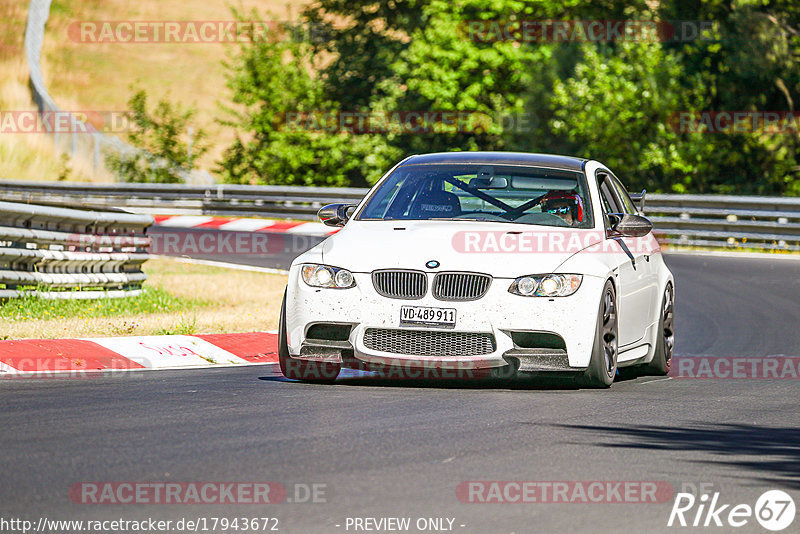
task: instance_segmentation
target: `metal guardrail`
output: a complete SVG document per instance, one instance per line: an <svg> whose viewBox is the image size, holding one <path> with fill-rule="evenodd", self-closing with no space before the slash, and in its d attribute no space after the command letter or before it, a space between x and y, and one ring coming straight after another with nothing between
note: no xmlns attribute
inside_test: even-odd
<svg viewBox="0 0 800 534"><path fill-rule="evenodd" d="M0 198L21 202L60 205L68 204L102 209L121 208L143 213L220 215L315 220L317 210L326 203L358 203L368 189L273 186L255 186L222 184L206 186L166 184L91 184L81 183L8 181L0 180ZM800 198L708 195L679 195L647 194L645 213L653 222L660 240L668 244L719 247L742 247L794 251L800 251Z"/></svg>
<svg viewBox="0 0 800 534"><path fill-rule="evenodd" d="M750 248L770 250L800 251L800 198L783 197L714 195L646 195L645 215L654 223L656 233L663 244L732 248Z"/></svg>
<svg viewBox="0 0 800 534"><path fill-rule="evenodd" d="M220 184L204 186L177 184L141 184L135 183L101 184L57 182L0 181L0 198L20 202L30 202L60 205L74 205L102 209L117 207L143 213L224 215L229 216L254 216L272 218L289 218L301 220L316 220L316 211L325 204L341 202L358 203L369 189L280 186L257 186Z"/></svg>
<svg viewBox="0 0 800 534"><path fill-rule="evenodd" d="M55 299L88 299L139 295L146 276L141 270L141 265L149 258L147 250L151 240L145 235L146 228L153 223L153 216L118 212L98 212L0 201L0 298L14 298L26 295Z"/></svg>

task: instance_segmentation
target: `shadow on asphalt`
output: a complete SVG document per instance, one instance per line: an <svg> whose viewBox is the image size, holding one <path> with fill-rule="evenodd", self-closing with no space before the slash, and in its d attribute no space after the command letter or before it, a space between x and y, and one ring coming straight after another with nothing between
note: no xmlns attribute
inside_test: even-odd
<svg viewBox="0 0 800 534"><path fill-rule="evenodd" d="M573 377L555 377L545 374L537 376L508 379L483 377L479 378L400 378L383 376L373 373L348 369L344 369L334 383L338 386L386 387L458 389L499 389L522 390L582 390L597 391L597 390L580 386ZM618 374L615 380L615 384L642 379L647 382L649 377L644 377L631 372ZM303 382L287 379L278 373L274 376L261 376L258 380L278 382ZM615 389L612 384L611 390Z"/></svg>
<svg viewBox="0 0 800 534"><path fill-rule="evenodd" d="M336 380L337 385L351 386L386 387L404 387L450 389L500 389L523 390L550 390L554 389L575 390L580 389L573 380L567 379L558 380L554 379L545 380L541 379L521 379L517 380L499 379L399 379L375 377L353 377Z"/></svg>
<svg viewBox="0 0 800 534"><path fill-rule="evenodd" d="M762 426L743 424L717 424L696 428L657 427L648 425L628 426L602 426L557 424L551 426L590 432L598 438L595 446L606 447L673 451L677 450L703 452L717 455L721 458L711 462L766 473L760 481L798 490L800 486L800 428ZM753 459L726 459L727 456L751 455ZM630 442L620 442L619 437L628 437ZM601 436L605 436L614 441L602 441Z"/></svg>
<svg viewBox="0 0 800 534"><path fill-rule="evenodd" d="M382 377L367 373L351 374L343 372L333 384L337 386L416 388L445 389L497 389L520 390L577 390L581 389L571 378L495 379L490 378L432 379L418 379ZM302 385L302 382L287 379L282 376L261 376L258 380L284 382L295 382Z"/></svg>

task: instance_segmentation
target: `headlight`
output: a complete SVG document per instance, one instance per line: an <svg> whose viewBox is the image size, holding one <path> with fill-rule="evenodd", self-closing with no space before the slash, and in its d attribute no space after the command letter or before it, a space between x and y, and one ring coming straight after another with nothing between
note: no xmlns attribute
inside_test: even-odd
<svg viewBox="0 0 800 534"><path fill-rule="evenodd" d="M351 272L345 269L325 265L313 264L304 264L301 268L301 275L305 283L313 287L318 287L342 289L355 286L355 281Z"/></svg>
<svg viewBox="0 0 800 534"><path fill-rule="evenodd" d="M576 274L549 274L547 275L529 275L517 278L510 286L509 291L513 294L524 296L555 297L569 296L576 292L582 281L582 275Z"/></svg>

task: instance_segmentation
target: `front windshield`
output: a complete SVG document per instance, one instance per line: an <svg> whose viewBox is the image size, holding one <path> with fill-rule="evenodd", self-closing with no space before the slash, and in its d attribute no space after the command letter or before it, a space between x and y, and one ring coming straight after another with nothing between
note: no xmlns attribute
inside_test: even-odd
<svg viewBox="0 0 800 534"><path fill-rule="evenodd" d="M355 219L360 220L461 220L511 222L534 225L581 228L593 227L588 190L583 173L533 167L474 164L462 165L408 165L399 167L379 185Z"/></svg>

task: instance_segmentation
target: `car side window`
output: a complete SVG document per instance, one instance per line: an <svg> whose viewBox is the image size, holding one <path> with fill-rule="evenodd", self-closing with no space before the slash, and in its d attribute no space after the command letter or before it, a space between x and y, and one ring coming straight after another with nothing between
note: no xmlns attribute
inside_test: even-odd
<svg viewBox="0 0 800 534"><path fill-rule="evenodd" d="M603 205L605 226L608 230L610 227L610 223L606 215L610 213L622 213L622 207L611 182L610 176L606 173L598 172L597 177L601 201Z"/></svg>
<svg viewBox="0 0 800 534"><path fill-rule="evenodd" d="M610 180L611 184L615 191L617 196L620 200L624 213L631 214L638 214L638 212L626 189L616 177L612 175Z"/></svg>
<svg viewBox="0 0 800 534"><path fill-rule="evenodd" d="M598 173L597 177L600 194L601 199L605 213L621 213L621 207L612 186L608 175L603 173Z"/></svg>

